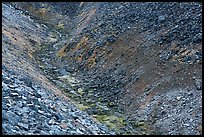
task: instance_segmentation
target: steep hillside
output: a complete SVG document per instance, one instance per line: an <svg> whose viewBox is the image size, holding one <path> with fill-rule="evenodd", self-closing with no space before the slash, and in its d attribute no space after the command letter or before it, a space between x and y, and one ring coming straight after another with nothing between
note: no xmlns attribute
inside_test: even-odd
<svg viewBox="0 0 204 137"><path fill-rule="evenodd" d="M104 124L100 124L98 121L91 117L85 112L78 109L75 105L70 102L70 99L65 96L59 88L51 83L42 73L39 62L36 62L32 54L36 49L44 47L37 47L43 43L48 43L52 44L56 42L56 39L52 38L52 31L47 27L36 22L27 16L25 16L22 12L2 3L2 12L3 10L2 19L2 133L8 135L79 135L86 134L90 135L105 134L115 134L115 132L109 130Z"/></svg>
<svg viewBox="0 0 204 137"><path fill-rule="evenodd" d="M46 77L46 81L50 83L42 85L48 88L55 87L59 90L61 94L56 96L65 96L80 109L86 112L97 121L102 122L115 132L105 129L107 134L160 134L164 135L169 134L195 134L193 135L202 134L202 55L202 3L196 2L186 3L138 2L106 2L54 3L50 2L36 3L19 2L21 3L7 3L3 4L3 13L2 17L3 21L2 35L3 43L3 65L9 70L16 70L15 75L28 73L28 75L34 77L33 82L38 81L41 76ZM15 13L17 17L11 16L11 12ZM33 69L24 68L31 65ZM86 134L94 134L86 132L81 131ZM72 134L67 130L66 134ZM99 130L98 133L106 133ZM21 64L23 62L30 65Z"/></svg>

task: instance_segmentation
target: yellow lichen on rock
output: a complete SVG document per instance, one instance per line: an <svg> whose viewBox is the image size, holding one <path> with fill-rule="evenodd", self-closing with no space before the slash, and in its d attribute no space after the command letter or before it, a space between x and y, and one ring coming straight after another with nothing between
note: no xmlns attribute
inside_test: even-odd
<svg viewBox="0 0 204 137"><path fill-rule="evenodd" d="M87 63L88 67L92 68L93 67L96 65L96 53L95 50L91 57L88 58Z"/></svg>
<svg viewBox="0 0 204 137"><path fill-rule="evenodd" d="M66 54L65 49L68 47L66 46L62 47L57 53L56 56L60 58L64 57Z"/></svg>
<svg viewBox="0 0 204 137"><path fill-rule="evenodd" d="M81 48L84 48L86 46L89 39L89 37L87 36L83 36L77 45L75 46L74 51L74 52Z"/></svg>
<svg viewBox="0 0 204 137"><path fill-rule="evenodd" d="M45 16L48 11L49 10L45 8L41 8L41 9L37 11L37 15L42 17Z"/></svg>
<svg viewBox="0 0 204 137"><path fill-rule="evenodd" d="M59 23L54 27L57 29L64 29L64 24L63 23Z"/></svg>

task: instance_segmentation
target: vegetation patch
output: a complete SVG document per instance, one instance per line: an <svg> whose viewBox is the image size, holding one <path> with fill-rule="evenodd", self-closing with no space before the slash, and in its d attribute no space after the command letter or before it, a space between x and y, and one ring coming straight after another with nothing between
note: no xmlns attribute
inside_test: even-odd
<svg viewBox="0 0 204 137"><path fill-rule="evenodd" d="M56 25L55 28L56 29L64 29L64 24L62 23L60 23Z"/></svg>
<svg viewBox="0 0 204 137"><path fill-rule="evenodd" d="M92 55L88 58L87 63L88 67L91 68L95 66L96 64L96 52L94 51Z"/></svg>
<svg viewBox="0 0 204 137"><path fill-rule="evenodd" d="M125 126L124 122L124 118L122 117L118 117L114 115L94 115L95 118L99 121L105 124L110 128L116 131L117 132L118 132L121 130L119 129Z"/></svg>
<svg viewBox="0 0 204 137"><path fill-rule="evenodd" d="M81 95L85 94L84 93L84 92L82 88L78 88L77 92Z"/></svg>
<svg viewBox="0 0 204 137"><path fill-rule="evenodd" d="M66 51L67 46L62 47L57 53L56 56L60 58L64 57L66 54L65 49Z"/></svg>
<svg viewBox="0 0 204 137"><path fill-rule="evenodd" d="M75 104L79 109L83 111L91 107L83 104L76 103L78 104Z"/></svg>
<svg viewBox="0 0 204 137"><path fill-rule="evenodd" d="M80 40L78 44L77 42L77 44L73 50L74 52L81 48L85 48L89 39L89 37L87 36L83 36Z"/></svg>

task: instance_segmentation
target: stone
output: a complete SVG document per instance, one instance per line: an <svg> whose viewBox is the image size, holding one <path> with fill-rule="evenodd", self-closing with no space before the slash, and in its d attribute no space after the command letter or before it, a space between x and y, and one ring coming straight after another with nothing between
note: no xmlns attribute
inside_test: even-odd
<svg viewBox="0 0 204 137"><path fill-rule="evenodd" d="M10 78L6 77L5 76L4 81L6 84L10 84L11 80Z"/></svg>
<svg viewBox="0 0 204 137"><path fill-rule="evenodd" d="M41 102L41 98L36 99L39 101L37 102Z"/></svg>
<svg viewBox="0 0 204 137"><path fill-rule="evenodd" d="M23 100L27 100L27 97L23 96L22 97Z"/></svg>
<svg viewBox="0 0 204 137"><path fill-rule="evenodd" d="M6 123L2 124L2 130L3 134L7 134L11 133L12 128L10 124L4 124Z"/></svg>
<svg viewBox="0 0 204 137"><path fill-rule="evenodd" d="M64 112L67 112L69 110L67 109L64 107L63 107L60 109Z"/></svg>
<svg viewBox="0 0 204 137"><path fill-rule="evenodd" d="M19 96L19 94L17 93L11 93L12 96Z"/></svg>
<svg viewBox="0 0 204 137"><path fill-rule="evenodd" d="M112 35L108 37L107 40L109 42L114 42L115 41L117 37L114 35Z"/></svg>
<svg viewBox="0 0 204 137"><path fill-rule="evenodd" d="M181 98L181 96L179 96L175 99L180 100Z"/></svg>
<svg viewBox="0 0 204 137"><path fill-rule="evenodd" d="M4 91L8 91L9 89L9 87L7 86L8 85L3 82L2 83L2 90Z"/></svg>
<svg viewBox="0 0 204 137"><path fill-rule="evenodd" d="M28 76L23 76L19 79L22 81L24 81L24 82L28 87L32 87L32 78L31 78Z"/></svg>
<svg viewBox="0 0 204 137"><path fill-rule="evenodd" d="M77 92L81 95L85 94L84 93L82 88L78 88L78 91Z"/></svg>
<svg viewBox="0 0 204 137"><path fill-rule="evenodd" d="M64 120L62 120L60 124L60 126L62 129L66 129L68 127Z"/></svg>
<svg viewBox="0 0 204 137"><path fill-rule="evenodd" d="M19 86L15 84L14 84L12 85L7 85L11 88L15 88Z"/></svg>
<svg viewBox="0 0 204 137"><path fill-rule="evenodd" d="M189 126L187 127L191 126L188 124L184 124L184 126Z"/></svg>
<svg viewBox="0 0 204 137"><path fill-rule="evenodd" d="M81 134L85 134L77 128L76 132L81 135Z"/></svg>
<svg viewBox="0 0 204 137"><path fill-rule="evenodd" d="M36 93L33 95L38 98L41 98L42 96L40 94Z"/></svg>
<svg viewBox="0 0 204 137"><path fill-rule="evenodd" d="M48 124L52 125L55 124L55 120L54 119L50 119L52 120L49 120Z"/></svg>
<svg viewBox="0 0 204 137"><path fill-rule="evenodd" d="M22 117L22 122L28 124L28 119L24 117L23 119Z"/></svg>
<svg viewBox="0 0 204 137"><path fill-rule="evenodd" d="M9 111L8 111L5 116L2 116L2 119L5 118L8 120L8 124L15 125L19 122L20 118L18 115L13 112Z"/></svg>
<svg viewBox="0 0 204 137"><path fill-rule="evenodd" d="M6 99L9 99L11 97L7 96L2 98Z"/></svg>
<svg viewBox="0 0 204 137"><path fill-rule="evenodd" d="M27 107L23 107L20 111L25 114L25 113L29 112L29 108Z"/></svg>
<svg viewBox="0 0 204 137"><path fill-rule="evenodd" d="M30 107L33 106L35 105L32 103L26 105ZM26 102L25 101L25 103L26 103Z"/></svg>
<svg viewBox="0 0 204 137"><path fill-rule="evenodd" d="M42 130L40 131L40 135L48 135L49 133Z"/></svg>
<svg viewBox="0 0 204 137"><path fill-rule="evenodd" d="M195 83L197 90L202 90L202 80L200 79L195 79Z"/></svg>
<svg viewBox="0 0 204 137"><path fill-rule="evenodd" d="M165 20L166 19L164 15L162 15L158 17L158 21L161 22Z"/></svg>
<svg viewBox="0 0 204 137"><path fill-rule="evenodd" d="M62 120L63 118L61 114L57 113L54 114L57 120Z"/></svg>
<svg viewBox="0 0 204 137"><path fill-rule="evenodd" d="M202 40L202 33L199 33L195 35L192 40L194 43L200 43Z"/></svg>
<svg viewBox="0 0 204 137"><path fill-rule="evenodd" d="M44 114L44 111L38 110L38 113L43 114Z"/></svg>
<svg viewBox="0 0 204 137"><path fill-rule="evenodd" d="M10 106L12 105L7 103L6 106L8 107L12 107Z"/></svg>
<svg viewBox="0 0 204 137"><path fill-rule="evenodd" d="M51 125L51 134L56 135L61 135L62 133L62 131L60 131L60 127L57 125Z"/></svg>
<svg viewBox="0 0 204 137"><path fill-rule="evenodd" d="M22 123L18 123L18 126L22 127L26 130L30 129L28 128L28 124Z"/></svg>

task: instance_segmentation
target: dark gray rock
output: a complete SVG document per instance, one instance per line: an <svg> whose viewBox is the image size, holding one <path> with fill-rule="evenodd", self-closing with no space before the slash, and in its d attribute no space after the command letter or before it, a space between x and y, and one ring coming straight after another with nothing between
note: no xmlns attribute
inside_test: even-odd
<svg viewBox="0 0 204 137"><path fill-rule="evenodd" d="M18 79L24 82L28 87L32 87L32 81L33 81L31 77L29 76L23 75L25 76L22 76Z"/></svg>
<svg viewBox="0 0 204 137"><path fill-rule="evenodd" d="M55 116L58 121L60 121L64 118L63 117L62 115L58 113L54 113Z"/></svg>

